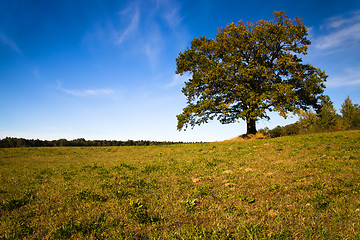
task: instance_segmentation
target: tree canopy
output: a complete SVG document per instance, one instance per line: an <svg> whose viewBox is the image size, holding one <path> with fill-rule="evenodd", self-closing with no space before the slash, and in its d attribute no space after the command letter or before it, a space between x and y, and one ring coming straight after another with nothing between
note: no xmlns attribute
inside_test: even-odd
<svg viewBox="0 0 360 240"><path fill-rule="evenodd" d="M275 111L285 118L290 112L297 113L301 110L307 110L311 107L317 109L319 105L319 100L324 90L327 76L324 71L302 62L301 55L306 55L308 47L311 43L307 37L307 30L303 23L301 18L289 19L285 12L274 12L274 19L269 21L260 20L255 23L245 23L241 21L229 24L225 27L219 29L214 39L209 39L203 36L193 40L190 47L180 54L176 60L177 68L176 73L182 75L189 72L190 77L182 91L187 98L187 105L181 114L177 115L178 123L178 130L208 122L210 120L216 119L225 124L243 120L247 122L247 134L256 133L256 121L263 119L270 119L267 113Z"/></svg>
<svg viewBox="0 0 360 240"><path fill-rule="evenodd" d="M353 104L351 100L348 95L343 104L340 106L342 107L340 111L345 121L345 123L349 129L359 129L360 127L360 106L357 104Z"/></svg>

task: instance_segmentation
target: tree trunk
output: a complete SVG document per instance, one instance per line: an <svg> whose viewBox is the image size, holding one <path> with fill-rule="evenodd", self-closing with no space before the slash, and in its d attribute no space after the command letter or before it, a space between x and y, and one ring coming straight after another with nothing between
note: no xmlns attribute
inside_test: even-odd
<svg viewBox="0 0 360 240"><path fill-rule="evenodd" d="M247 122L247 133L246 133L247 135L251 134L255 134L257 133L256 126L256 120L250 119L248 119Z"/></svg>

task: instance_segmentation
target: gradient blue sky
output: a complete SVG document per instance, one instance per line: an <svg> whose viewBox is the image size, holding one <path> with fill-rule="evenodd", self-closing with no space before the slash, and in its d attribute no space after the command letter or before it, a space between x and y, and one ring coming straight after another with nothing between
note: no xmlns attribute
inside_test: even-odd
<svg viewBox="0 0 360 240"><path fill-rule="evenodd" d="M246 132L245 122L226 125L214 122L180 132L176 130L176 115L180 113L186 102L181 92L184 78L175 75L175 60L180 52L185 49L194 37L205 36L212 39L218 28L240 20L254 22L260 19L272 20L274 10L284 10L289 17L301 17L308 28L312 44L304 61L322 69L329 75L326 92L331 98L338 110L348 95L354 103L360 103L360 0L327 0L279 1L257 0L251 1L209 0L52 0L0 0L0 139L7 136L40 139L76 138L118 140L218 141L235 137ZM271 121L258 121L258 128L289 124L296 121L296 117L285 120L273 113Z"/></svg>

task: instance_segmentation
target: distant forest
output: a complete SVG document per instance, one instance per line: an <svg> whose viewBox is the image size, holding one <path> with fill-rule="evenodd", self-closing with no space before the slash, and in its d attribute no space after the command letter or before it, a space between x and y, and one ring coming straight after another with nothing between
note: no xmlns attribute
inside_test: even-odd
<svg viewBox="0 0 360 240"><path fill-rule="evenodd" d="M340 111L341 115L337 114L332 102L328 96L325 96L322 100L320 109L316 112L310 111L302 111L299 115L299 121L289 125L283 126L278 126L271 130L267 128L261 129L258 131L264 135L271 138L290 135L302 134L333 131L360 130L360 105L352 103L351 99L347 97L341 107ZM129 140L125 141L107 140L85 140L84 138L80 138L72 140L61 139L48 141L49 140L30 139L5 137L7 138L0 140L0 148L31 147L49 147L72 146L141 146L178 144L184 142L167 142L142 140L138 141Z"/></svg>
<svg viewBox="0 0 360 240"><path fill-rule="evenodd" d="M124 141L110 140L86 140L82 138L71 140L62 139L56 140L46 140L17 138L7 137L0 141L0 148L5 148L28 147L51 147L72 146L76 147L85 146L138 146L161 145L166 145L184 143L182 142L167 142L153 141L141 140L137 141L131 140Z"/></svg>

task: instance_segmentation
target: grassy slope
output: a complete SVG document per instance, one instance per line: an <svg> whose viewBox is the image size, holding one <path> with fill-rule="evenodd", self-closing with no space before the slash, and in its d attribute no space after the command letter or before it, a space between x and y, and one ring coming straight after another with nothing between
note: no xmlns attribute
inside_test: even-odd
<svg viewBox="0 0 360 240"><path fill-rule="evenodd" d="M45 239L82 239L175 239L260 239L360 239L360 131L349 131L237 142L211 143L140 147L40 148L0 149L0 239Z"/></svg>

